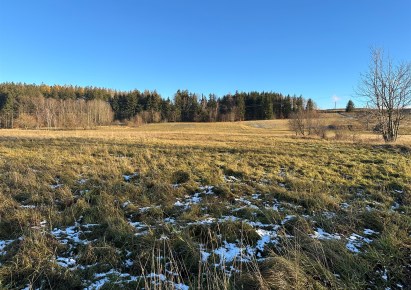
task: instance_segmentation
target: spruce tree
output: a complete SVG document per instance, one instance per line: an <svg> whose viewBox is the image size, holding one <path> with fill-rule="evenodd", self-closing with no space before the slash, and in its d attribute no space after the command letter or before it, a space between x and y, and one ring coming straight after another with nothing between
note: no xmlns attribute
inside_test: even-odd
<svg viewBox="0 0 411 290"><path fill-rule="evenodd" d="M351 112L353 111L355 107L353 101L351 100L349 100L346 107L346 112Z"/></svg>

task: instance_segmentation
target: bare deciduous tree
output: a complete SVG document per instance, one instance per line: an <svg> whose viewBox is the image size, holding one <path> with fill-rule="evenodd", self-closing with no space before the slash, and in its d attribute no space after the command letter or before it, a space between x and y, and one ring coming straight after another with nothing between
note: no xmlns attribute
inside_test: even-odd
<svg viewBox="0 0 411 290"><path fill-rule="evenodd" d="M303 135L301 136L310 135L321 135L323 126L320 115L316 109L308 110L309 109L304 110L302 109L295 112L291 113L289 121L289 126L291 130L295 132L296 135Z"/></svg>
<svg viewBox="0 0 411 290"><path fill-rule="evenodd" d="M359 87L358 94L366 99L369 109L370 114L375 115L378 131L383 137L386 142L392 142L396 141L401 122L405 117L406 113L405 109L411 105L411 63L404 62L394 65L391 59L385 59L383 51L375 48L372 52L372 60L368 72L363 75Z"/></svg>

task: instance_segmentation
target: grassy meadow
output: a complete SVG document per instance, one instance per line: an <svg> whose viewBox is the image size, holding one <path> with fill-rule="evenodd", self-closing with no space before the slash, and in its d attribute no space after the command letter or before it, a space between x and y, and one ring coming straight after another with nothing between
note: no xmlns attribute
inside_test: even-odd
<svg viewBox="0 0 411 290"><path fill-rule="evenodd" d="M122 127L103 127L96 130L49 131L45 130L0 130L0 288L11 289L332 289L411 289L411 139L407 136L401 137L398 144L386 145L373 135L346 133L343 139L330 131L330 139L296 138L288 129L286 120L226 123L184 123L150 124L136 128Z"/></svg>

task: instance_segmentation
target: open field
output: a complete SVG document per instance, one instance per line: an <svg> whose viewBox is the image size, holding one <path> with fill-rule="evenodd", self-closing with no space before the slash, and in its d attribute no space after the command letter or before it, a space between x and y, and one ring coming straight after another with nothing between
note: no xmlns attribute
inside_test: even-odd
<svg viewBox="0 0 411 290"><path fill-rule="evenodd" d="M287 120L229 123L185 123L151 124L137 128L111 127L83 131L0 130L0 288L15 289L313 289L410 289L411 280L411 136L403 136L397 145L386 145L372 135L356 134L343 140L298 139L287 128Z"/></svg>

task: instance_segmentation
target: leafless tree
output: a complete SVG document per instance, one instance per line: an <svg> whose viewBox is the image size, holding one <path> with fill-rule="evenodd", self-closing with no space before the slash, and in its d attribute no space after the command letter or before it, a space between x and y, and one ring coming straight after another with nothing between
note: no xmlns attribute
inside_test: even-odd
<svg viewBox="0 0 411 290"><path fill-rule="evenodd" d="M306 114L304 110L299 110L295 112L294 112L290 115L289 124L290 129L294 131L296 135L300 135L304 136L306 133Z"/></svg>
<svg viewBox="0 0 411 290"><path fill-rule="evenodd" d="M361 82L359 86L358 93L360 96L365 98L369 106L369 113L375 116L377 123L376 127L378 131L383 137L386 142L392 142L396 141L401 122L406 116L406 108L411 105L411 63L407 63L403 62L395 65L390 58L386 59L381 49L374 49L372 52L372 58L368 72L362 75Z"/></svg>

